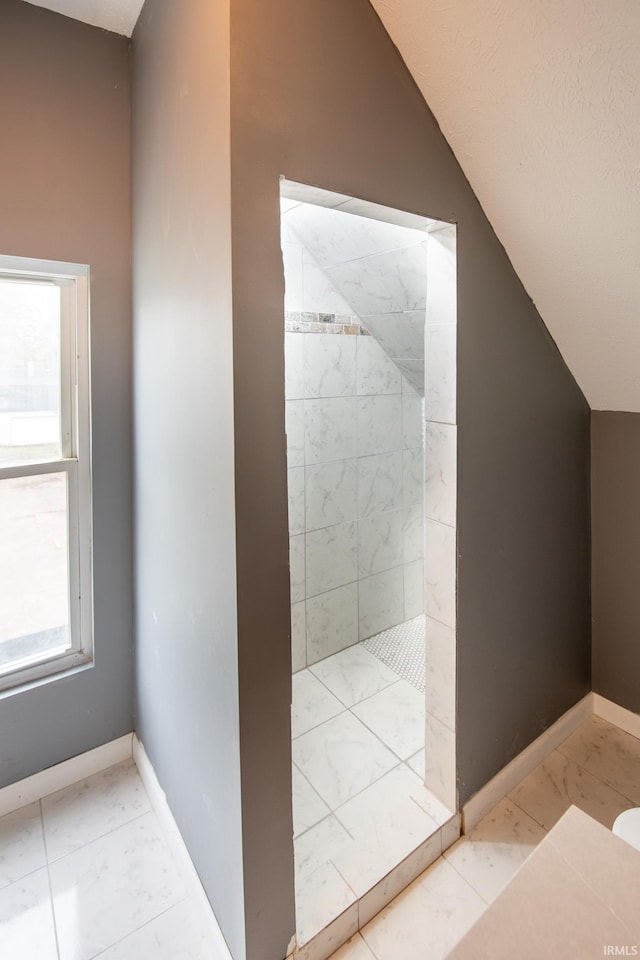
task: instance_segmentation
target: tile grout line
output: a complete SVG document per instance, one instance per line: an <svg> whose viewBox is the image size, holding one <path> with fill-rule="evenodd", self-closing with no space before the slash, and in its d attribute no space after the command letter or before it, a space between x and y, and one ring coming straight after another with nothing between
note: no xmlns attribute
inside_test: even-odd
<svg viewBox="0 0 640 960"><path fill-rule="evenodd" d="M54 900L50 867L44 822L44 813L42 805L42 797L38 802L43 843L45 856L49 894L51 915L52 915L55 944L58 960L62 960L60 948L55 907L55 900Z"/></svg>
<svg viewBox="0 0 640 960"><path fill-rule="evenodd" d="M186 896L170 906L165 908L158 914L150 918L144 923L107 946L97 953L90 956L87 960L99 960L105 953L126 940L163 916L179 905L188 902L189 898L187 894Z"/></svg>

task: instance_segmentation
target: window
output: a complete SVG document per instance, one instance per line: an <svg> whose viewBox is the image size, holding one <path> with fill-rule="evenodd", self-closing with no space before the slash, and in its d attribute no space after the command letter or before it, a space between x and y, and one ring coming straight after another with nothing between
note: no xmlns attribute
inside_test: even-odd
<svg viewBox="0 0 640 960"><path fill-rule="evenodd" d="M92 616L88 274L85 266L0 256L0 691L83 664L92 659Z"/></svg>

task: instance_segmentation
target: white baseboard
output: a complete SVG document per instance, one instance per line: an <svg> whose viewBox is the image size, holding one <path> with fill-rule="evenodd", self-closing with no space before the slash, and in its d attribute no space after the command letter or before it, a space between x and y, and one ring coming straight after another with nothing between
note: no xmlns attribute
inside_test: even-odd
<svg viewBox="0 0 640 960"><path fill-rule="evenodd" d="M132 741L133 733L129 733L117 739L55 765L13 784L0 789L0 816L6 814L84 779L132 757Z"/></svg>
<svg viewBox="0 0 640 960"><path fill-rule="evenodd" d="M593 693L593 713L597 716L613 724L619 728L635 737L640 739L640 715L633 712L605 698L598 694Z"/></svg>
<svg viewBox="0 0 640 960"><path fill-rule="evenodd" d="M133 758L166 842L176 861L179 870L186 884L190 897L198 910L208 935L208 941L215 948L211 960L233 960L186 846L167 802L165 793L159 783L143 745L134 733L133 738Z"/></svg>
<svg viewBox="0 0 640 960"><path fill-rule="evenodd" d="M465 804L462 811L463 825L463 832L468 833L483 817L527 776L558 746L580 726L593 712L593 695L589 693L568 711L509 763Z"/></svg>

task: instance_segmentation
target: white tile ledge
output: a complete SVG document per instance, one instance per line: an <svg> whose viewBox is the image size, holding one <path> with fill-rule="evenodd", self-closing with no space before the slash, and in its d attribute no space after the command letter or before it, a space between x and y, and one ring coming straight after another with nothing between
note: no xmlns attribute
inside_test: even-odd
<svg viewBox="0 0 640 960"><path fill-rule="evenodd" d="M62 762L15 783L0 789L0 817L38 800L52 793L70 786L86 778L133 757L133 734L129 733L117 739Z"/></svg>

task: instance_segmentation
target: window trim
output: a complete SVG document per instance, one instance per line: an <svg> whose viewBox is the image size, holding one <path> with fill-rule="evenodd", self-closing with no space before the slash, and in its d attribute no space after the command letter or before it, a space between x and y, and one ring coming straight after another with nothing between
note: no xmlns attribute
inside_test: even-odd
<svg viewBox="0 0 640 960"><path fill-rule="evenodd" d="M0 278L54 283L60 289L61 425L61 455L58 459L34 461L0 467L0 479L62 473L67 474L67 502L69 617L71 648L67 651L10 669L0 674L0 694L17 692L22 687L35 681L58 678L61 674L94 663L91 444L89 280L88 265L5 256L0 255Z"/></svg>

